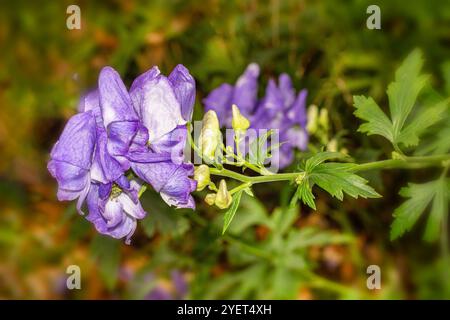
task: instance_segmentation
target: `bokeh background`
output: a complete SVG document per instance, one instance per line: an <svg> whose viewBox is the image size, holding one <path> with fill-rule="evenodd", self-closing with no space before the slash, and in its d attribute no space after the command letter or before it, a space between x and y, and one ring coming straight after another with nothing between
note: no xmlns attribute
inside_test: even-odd
<svg viewBox="0 0 450 320"><path fill-rule="evenodd" d="M154 193L146 192L143 202L150 215L140 225L130 245L97 235L90 224L77 214L73 203L61 203L56 200L56 183L45 170L49 152L69 117L75 113L79 97L95 85L99 70L107 64L116 68L129 86L134 77L156 64L165 74L180 62L188 67L197 82L196 119L202 116L201 100L212 88L225 81L233 83L249 62L258 62L262 67L261 87L273 76L285 71L292 76L296 89L309 89L308 103L329 110L331 128L328 137L362 162L390 153L389 146L382 139L368 138L357 132L358 122L353 115L352 94L367 94L386 107L385 90L401 60L416 47L423 51L434 88L443 95L450 95L450 1L361 1L302 0L238 1L221 0L25 1L0 1L0 298L4 299L199 298L348 299L411 299L450 298L449 265L442 256L439 243L422 242L423 222L401 239L392 243L388 238L393 209L402 201L397 192L406 181L419 181L428 173L395 171L367 176L384 198L370 201L346 199L343 203L317 192L317 213L305 208L288 209L287 202L292 190L282 184L270 184L256 187L256 198L245 197L227 236L219 236L224 213L202 204L202 194L195 195L199 207L193 212L168 208ZM382 290L371 291L366 288L366 267L371 264L380 265L382 273ZM70 265L81 266L82 290L66 289L66 268ZM366 9L372 3L381 7L382 30L368 30ZM67 30L66 7L76 3L81 9L81 30ZM313 140L311 148L319 148L325 141Z"/></svg>

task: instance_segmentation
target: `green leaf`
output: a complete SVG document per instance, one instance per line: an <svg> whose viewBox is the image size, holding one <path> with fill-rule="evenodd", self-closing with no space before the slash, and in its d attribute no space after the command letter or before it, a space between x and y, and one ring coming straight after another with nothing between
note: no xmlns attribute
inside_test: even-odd
<svg viewBox="0 0 450 320"><path fill-rule="evenodd" d="M319 165L318 165L310 175L310 179L321 188L340 200L343 200L344 192L354 198L362 197L365 198L376 198L381 197L374 189L367 184L368 181L361 177L351 172L351 170L354 166L353 164L337 163L324 163Z"/></svg>
<svg viewBox="0 0 450 320"><path fill-rule="evenodd" d="M298 205L294 207L280 208L276 208L273 213L271 217L272 226L271 227L273 231L283 235L293 224L296 220L299 215L299 210Z"/></svg>
<svg viewBox="0 0 450 320"><path fill-rule="evenodd" d="M255 197L241 197L240 205L233 219L234 223L229 225L228 231L234 234L239 234L243 232L247 229L255 225L268 225L269 221L268 214L264 205Z"/></svg>
<svg viewBox="0 0 450 320"><path fill-rule="evenodd" d="M296 250L313 246L323 246L331 244L338 244L349 243L355 239L350 234L342 234L337 232L327 231L321 230L314 227L305 227L299 230L292 230L289 234L287 241L287 246L289 250Z"/></svg>
<svg viewBox="0 0 450 320"><path fill-rule="evenodd" d="M412 112L417 99L420 93L428 81L428 76L420 74L423 64L422 56L420 50L415 50L408 56L397 70L395 76L395 81L388 86L387 94L389 100L390 120L372 98L367 98L363 96L354 96L355 116L368 122L362 124L357 131L368 133L368 135L381 135L387 139L396 146L401 143L407 147L419 145L419 136L425 132L425 130L440 120L447 107L448 101L443 101L431 107L424 105L417 109L413 118Z"/></svg>
<svg viewBox="0 0 450 320"><path fill-rule="evenodd" d="M449 99L441 101L435 105L430 107L424 106L421 111L421 112L416 115L410 123L406 125L404 129L401 131L396 140L397 143L401 143L407 146L414 146L418 145L419 141L419 136L428 128L436 123L441 120L445 111L447 110Z"/></svg>
<svg viewBox="0 0 450 320"><path fill-rule="evenodd" d="M238 192L233 196L233 200L229 209L225 212L224 219L224 223L223 227L222 234L226 234L225 233L234 217L237 210L238 209L242 194L243 190L242 190Z"/></svg>
<svg viewBox="0 0 450 320"><path fill-rule="evenodd" d="M267 141L273 133L273 130L267 130L264 134L258 137L252 141L249 147L250 152L249 153L249 160L251 163L255 163L255 161L258 165L262 165L266 162L265 161L269 156L269 151L271 151L267 149Z"/></svg>
<svg viewBox="0 0 450 320"><path fill-rule="evenodd" d="M435 192L430 213L427 224L424 236L425 240L430 242L436 240L439 236L440 232L441 224L445 217L448 212L449 191L450 189L448 184L445 179L440 179L436 184Z"/></svg>
<svg viewBox="0 0 450 320"><path fill-rule="evenodd" d="M423 65L422 53L418 50L414 50L404 61L401 66L397 70L395 76L395 81L389 85L387 93L388 95L390 112L394 130L394 141L395 141L413 107L420 92L423 88L428 80L428 76L419 74Z"/></svg>
<svg viewBox="0 0 450 320"><path fill-rule="evenodd" d="M303 203L307 205L314 210L316 210L316 208L314 200L315 198L311 190L311 187L307 178L305 177L299 185L296 192L296 196L298 200L302 200Z"/></svg>
<svg viewBox="0 0 450 320"><path fill-rule="evenodd" d="M122 242L119 240L104 236L100 235L96 235L91 245L91 253L95 260L96 259L99 270L100 276L103 280L109 290L113 290L117 282L118 276L120 256L120 247Z"/></svg>
<svg viewBox="0 0 450 320"><path fill-rule="evenodd" d="M368 122L361 125L358 130L360 132L366 133L369 135L379 135L383 136L387 139L392 142L394 141L393 136L393 127L392 123L385 114L371 97L367 98L364 96L354 96L354 105L356 109L354 113L357 117Z"/></svg>
<svg viewBox="0 0 450 320"><path fill-rule="evenodd" d="M305 165L305 172L309 172L313 171L315 167L324 162L331 159L340 159L348 157L347 155L337 152L331 152L325 151L327 152L320 152L311 157L306 160Z"/></svg>
<svg viewBox="0 0 450 320"><path fill-rule="evenodd" d="M406 231L410 231L421 215L423 215L427 207L431 204L431 211L424 236L425 241L434 241L438 236L441 222L446 214L448 214L448 179L441 178L435 181L422 184L408 184L408 186L401 189L400 195L408 199L394 211L393 215L395 219L391 226L391 239L393 240L403 235Z"/></svg>

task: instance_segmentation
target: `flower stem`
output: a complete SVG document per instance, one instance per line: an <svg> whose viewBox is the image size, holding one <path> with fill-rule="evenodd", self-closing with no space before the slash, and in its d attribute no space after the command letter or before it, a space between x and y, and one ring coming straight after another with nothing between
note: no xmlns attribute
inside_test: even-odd
<svg viewBox="0 0 450 320"><path fill-rule="evenodd" d="M446 154L444 155L423 156L417 157L407 157L403 159L391 159L383 160L360 164L356 164L352 171L354 172L387 169L415 169L426 168L436 166L441 166L444 161L450 160L450 154ZM231 178L242 182L254 184L261 183L279 181L292 181L302 172L285 173L281 173L269 175L257 176L248 176L223 168L224 169L211 168L209 172L213 175Z"/></svg>

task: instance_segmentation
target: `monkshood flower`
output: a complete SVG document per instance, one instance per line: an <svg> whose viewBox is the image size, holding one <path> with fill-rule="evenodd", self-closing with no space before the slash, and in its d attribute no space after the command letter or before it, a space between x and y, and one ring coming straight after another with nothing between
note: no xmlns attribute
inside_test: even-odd
<svg viewBox="0 0 450 320"><path fill-rule="evenodd" d="M206 110L214 110L218 115L221 125L229 128L232 124L232 106L235 104L239 109L243 116L251 122L250 128L259 129L274 129L279 130L280 141L283 142L279 150L280 168L287 167L293 160L293 149L297 148L301 150L305 150L308 142L308 137L306 129L307 121L305 104L306 104L307 91L305 89L300 91L297 95L293 87L291 79L288 74L281 74L278 80L278 84L271 78L267 85L264 97L258 100L258 78L261 70L257 64L253 63L248 66L243 74L239 78L234 86L224 83L212 91L203 101Z"/></svg>
<svg viewBox="0 0 450 320"><path fill-rule="evenodd" d="M188 177L193 175L193 165L185 162L183 152L187 134L186 123L190 119L195 98L195 82L185 67L178 65L167 78L161 74L156 66L136 79L129 93L118 74L112 67L104 67L99 74L98 88L81 99L79 113L69 120L59 140L52 149L48 169L58 182L58 200L73 200L78 198L77 208L81 214L81 209L86 197L89 211L87 219L93 223L99 232L117 238L126 237L128 242L136 227L136 220L144 217L145 213L138 200L138 194L141 183L137 178L129 180L125 175L131 168L137 177L152 185L169 205L193 208L195 204L190 193L196 189L196 182Z"/></svg>

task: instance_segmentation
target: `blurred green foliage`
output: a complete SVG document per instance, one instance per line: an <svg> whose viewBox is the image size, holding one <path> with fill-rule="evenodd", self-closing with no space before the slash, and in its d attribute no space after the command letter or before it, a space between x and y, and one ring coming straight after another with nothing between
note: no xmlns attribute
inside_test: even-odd
<svg viewBox="0 0 450 320"><path fill-rule="evenodd" d="M197 196L198 209L194 212L170 209L152 192L145 193L144 206L150 213L134 237L131 246L97 236L90 224L76 214L73 204L57 203L55 195L56 184L45 170L48 153L68 117L75 113L79 96L94 86L100 68L108 64L117 69L129 85L135 76L154 65L166 72L179 63L186 65L197 80L196 118L201 118L201 99L221 82L234 82L249 62L258 62L262 68L264 81L282 72L290 73L297 89L309 89L308 103L327 109L331 119L329 137L362 160L373 160L388 152L390 146L381 138L367 138L356 131L359 124L353 116L352 96L356 94L371 96L382 106L387 106L385 89L394 77L394 70L408 53L418 47L424 52L425 68L438 92L429 92L430 100L435 95L449 96L450 86L450 3L445 1L375 1L381 8L382 30L366 29L366 7L374 1L291 0L249 1L194 0L52 1L16 1L0 3L0 278L0 298L143 298L156 284L168 291L174 291L169 272L180 269L189 285L188 298L280 298L297 299L344 298L450 298L450 287L445 285L449 259L442 259L439 243L422 244L419 229L392 243L388 239L391 215L402 199L396 193L406 181L424 182L429 172L391 172L387 174L370 173L370 181L380 181L376 189L385 195L381 200L347 200L341 203L319 192L315 194L317 212L288 206L293 190L276 184L256 188L255 199L243 193L241 204L225 236L221 236L223 213L202 205L202 193ZM82 291L65 290L66 268L72 264L80 265L82 272ZM381 265L383 289L373 292L366 288L366 267L371 264ZM67 30L66 25L66 7L71 4L80 5L82 18L82 30ZM428 142L424 149L449 148L444 135L439 143ZM151 281L145 281L148 271L154 275ZM316 142L317 151L327 141Z"/></svg>

